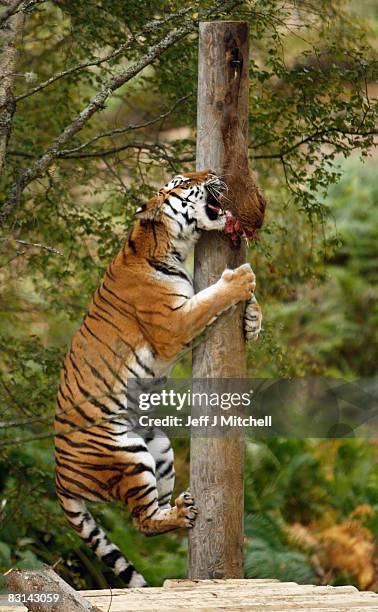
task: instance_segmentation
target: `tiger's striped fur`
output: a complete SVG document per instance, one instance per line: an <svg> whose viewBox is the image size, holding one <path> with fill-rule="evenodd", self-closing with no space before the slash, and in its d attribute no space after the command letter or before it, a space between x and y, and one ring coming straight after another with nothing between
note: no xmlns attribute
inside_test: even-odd
<svg viewBox="0 0 378 612"><path fill-rule="evenodd" d="M98 526L86 508L85 502L120 500L128 505L136 527L148 536L182 527L193 527L197 512L190 492L182 493L171 507L170 503L174 480L173 452L168 438L160 431L151 430L143 437L133 431L131 403L127 387L128 379L160 378L168 373L175 358L211 323L224 311L241 301L249 300L246 311L245 328L248 340L256 337L261 327L261 313L254 296L255 277L248 263L234 270L226 270L214 285L194 295L192 281L182 263L202 231L224 229L226 215L216 203L223 183L206 171L176 177L143 207L137 210L135 223L123 247L109 266L101 284L94 295L87 315L73 339L62 369L55 422L56 436L56 484L59 501L70 524L100 558L129 586L145 586L145 580Z"/></svg>

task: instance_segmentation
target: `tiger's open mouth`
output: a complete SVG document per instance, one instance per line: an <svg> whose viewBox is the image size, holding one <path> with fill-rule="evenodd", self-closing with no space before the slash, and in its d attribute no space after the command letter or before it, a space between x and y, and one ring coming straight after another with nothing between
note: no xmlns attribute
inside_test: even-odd
<svg viewBox="0 0 378 612"><path fill-rule="evenodd" d="M225 222L224 231L229 237L233 245L237 248L240 246L242 237L247 240L258 240L256 232L244 228L242 223L226 206L229 201L227 193L228 189L226 183L213 174L205 184L206 192L206 197L205 210L208 217L211 221L215 221L220 217L225 217Z"/></svg>
<svg viewBox="0 0 378 612"><path fill-rule="evenodd" d="M208 217L211 221L215 221L218 217L224 213L224 209L223 206L213 192L207 186L206 188L207 192L205 210Z"/></svg>
<svg viewBox="0 0 378 612"><path fill-rule="evenodd" d="M227 188L223 180L214 174L210 173L205 185L206 193L206 198L205 211L208 217L211 221L215 221L225 213L223 201L224 202L223 196Z"/></svg>

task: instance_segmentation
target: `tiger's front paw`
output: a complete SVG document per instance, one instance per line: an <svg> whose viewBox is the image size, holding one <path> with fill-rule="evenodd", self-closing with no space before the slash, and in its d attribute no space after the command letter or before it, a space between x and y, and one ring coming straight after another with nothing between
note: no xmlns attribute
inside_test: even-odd
<svg viewBox="0 0 378 612"><path fill-rule="evenodd" d="M254 295L247 301L243 322L243 326L246 339L247 342L256 341L258 338L262 325L262 314L261 309Z"/></svg>
<svg viewBox="0 0 378 612"><path fill-rule="evenodd" d="M180 522L180 526L183 527L193 528L196 517L197 517L198 511L195 505L193 496L189 491L185 491L179 495L179 496L175 501L175 506L176 504L178 518Z"/></svg>
<svg viewBox="0 0 378 612"><path fill-rule="evenodd" d="M246 263L233 270L226 269L221 276L221 281L232 299L234 304L240 301L248 300L252 297L255 286L255 276L249 263Z"/></svg>

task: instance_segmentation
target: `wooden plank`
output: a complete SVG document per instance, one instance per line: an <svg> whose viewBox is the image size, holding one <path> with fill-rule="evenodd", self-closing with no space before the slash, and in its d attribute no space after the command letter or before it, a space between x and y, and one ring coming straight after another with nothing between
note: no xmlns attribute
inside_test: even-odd
<svg viewBox="0 0 378 612"><path fill-rule="evenodd" d="M269 612L307 612L308 610L338 612L350 610L354 612L366 612L366 610L377 612L377 602L369 602L345 600L324 601L304 600L281 600L274 602L268 598L255 601L249 598L245 599L225 599L199 600L189 598L184 601L178 598L167 601L158 597L152 601L147 601L141 597L137 599L131 598L124 598L120 600L115 600L110 603L110 599L102 600L96 599L94 603L104 612L133 612L172 610L249 610L253 612L259 612L263 610Z"/></svg>
<svg viewBox="0 0 378 612"><path fill-rule="evenodd" d="M84 591L81 594L91 601L94 599L105 598L109 599L111 597L115 600L135 598L143 597L147 600L159 599L169 601L182 598L183 600L188 598L211 599L215 596L224 597L229 597L233 599L241 598L252 596L257 599L263 599L267 597L278 599L282 598L303 599L308 600L312 598L317 599L323 599L329 601L337 600L362 601L375 601L378 605L378 595L371 593L351 592L317 591L315 589L291 591L271 591L259 592L257 591L217 589L196 591L173 591L154 588L147 590L135 592L138 589L129 589L122 594L111 594L93 595L87 596Z"/></svg>
<svg viewBox="0 0 378 612"><path fill-rule="evenodd" d="M263 589L278 590L294 589L307 590L311 589L317 592L329 592L336 589L338 593L354 593L359 592L356 587L348 585L335 587L328 585L321 586L315 585L303 585L293 582L281 582L276 579L232 579L222 580L218 579L206 580L172 579L167 579L162 586L165 588L210 588L214 585L219 589L242 588L259 592Z"/></svg>
<svg viewBox="0 0 378 612"><path fill-rule="evenodd" d="M235 586L248 587L251 583L251 579L206 579L202 580L180 579L168 579L164 581L163 586L165 588L188 587L205 587L216 584L220 587L225 586ZM281 584L290 584L288 583L280 583L278 579L253 579L253 585L274 584L278 583ZM298 583L289 583L293 585Z"/></svg>
<svg viewBox="0 0 378 612"><path fill-rule="evenodd" d="M370 592L361 592L351 586L334 587L330 586L302 585L290 582L281 583L276 580L241 580L209 580L203 581L167 580L163 588L125 589L81 591L81 595L88 599L90 604L95 605L104 612L162 612L176 610L185 610L189 612L199 610L203 612L225 610L259 612L263 610L267 612L348 612L378 612L378 595ZM9 606L4 595L0 600L0 612L27 612L24 606Z"/></svg>
<svg viewBox="0 0 378 612"><path fill-rule="evenodd" d="M202 581L176 580L167 580L162 588L130 589L114 589L110 598L110 591L85 591L81 593L103 611L116 612L133 611L137 612L152 611L163 612L167 610L200 610L204 611L235 610L257 612L263 610L269 612L343 612L349 610L353 612L378 612L378 594L358 591L355 587L349 586L334 587L330 586L302 585L291 582L281 583L275 580L241 580L206 580Z"/></svg>
<svg viewBox="0 0 378 612"><path fill-rule="evenodd" d="M241 585L225 584L197 584L194 588L190 586L184 586L176 587L170 586L157 589L153 587L142 589L132 589L127 590L123 589L105 590L100 591L96 590L81 592L86 597L111 596L116 597L128 595L131 591L136 594L146 595L150 595L154 596L158 591L164 594L164 589L169 589L170 593L166 595L170 598L172 593L177 593L177 597L183 594L193 594L201 597L204 592L216 592L223 593L232 591L236 593L246 593L255 596L268 593L274 595L280 594L284 595L309 594L323 595L335 594L340 595L351 594L349 595L362 594L353 586L342 586L338 587L309 585L300 585L296 583L283 583L267 581L263 582L256 581L260 584L248 588ZM224 581L227 582L240 582L238 581Z"/></svg>

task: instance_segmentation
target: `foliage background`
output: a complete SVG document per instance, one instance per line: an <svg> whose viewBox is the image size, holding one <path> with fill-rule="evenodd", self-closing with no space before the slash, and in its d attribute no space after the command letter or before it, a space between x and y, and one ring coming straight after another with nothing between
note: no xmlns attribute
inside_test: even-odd
<svg viewBox="0 0 378 612"><path fill-rule="evenodd" d="M184 2L101 0L84 4L61 0L33 5L28 11L19 45L19 64L14 81L14 95L21 96L57 73L110 53L154 18L156 29L138 37L128 51L97 67L75 71L30 96L17 100L5 169L0 182L5 201L16 178L33 163L106 81L181 23L193 23L193 31L117 91L39 178L31 183L5 223L0 241L0 402L2 438L0 442L0 564L3 570L51 563L75 587L101 588L117 583L66 524L54 495L51 426L60 366L65 351L109 259L117 251L131 223L133 210L172 174L194 166L197 72L197 22L200 12L215 7L211 1L194 2L183 15ZM251 31L250 157L269 202L266 223L258 241L248 251L258 279L258 297L264 308L264 332L259 343L249 349L249 374L255 377L322 375L352 379L376 375L377 341L377 291L374 287L378 230L376 163L373 147L377 115L376 56L378 17L376 3L343 0L294 1L260 0L237 3L228 15L219 1L212 18L248 19ZM246 575L316 583L351 584L378 591L378 481L376 441L358 440L274 440L248 442L246 457ZM186 575L186 536L180 533L145 539L136 533L123 507L95 506L94 512L111 537L155 586L166 578ZM187 486L189 449L186 441L176 441L177 490ZM178 376L190 373L189 356L175 369Z"/></svg>

